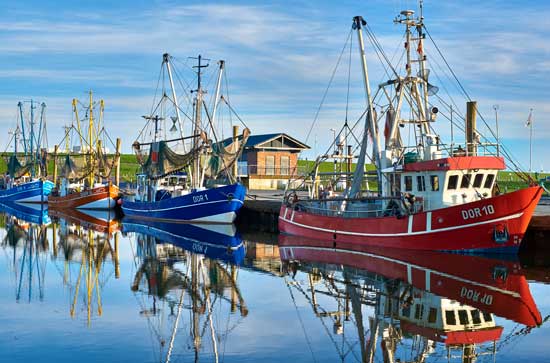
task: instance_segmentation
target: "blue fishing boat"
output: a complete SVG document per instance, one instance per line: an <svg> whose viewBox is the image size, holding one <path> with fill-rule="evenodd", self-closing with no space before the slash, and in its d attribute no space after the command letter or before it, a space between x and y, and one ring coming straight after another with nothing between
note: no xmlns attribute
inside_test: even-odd
<svg viewBox="0 0 550 363"><path fill-rule="evenodd" d="M134 192L125 194L121 202L121 207L125 216L164 221L189 221L193 223L231 223L235 220L237 211L242 207L247 189L237 180L237 161L251 132L245 127L242 135L238 135L238 127L233 125L233 137L221 140L217 137L223 135L214 126L220 123L216 118L221 111L219 105L223 101L229 111L235 112L221 92L224 67L224 62L220 60L215 91L207 93L214 96L206 103L205 96L207 92L202 88L201 81L202 69L208 66L204 59L199 55L197 68L197 88L189 91L196 96L191 100L194 117L192 119L185 114L178 104L172 76L172 57L164 53L162 65L162 79L169 80L171 92L162 87L162 95L154 98L159 102L153 104L152 113L144 117L146 123L133 147L141 169L137 177L137 186ZM172 120L171 129L166 124L166 120ZM190 121L185 123L182 114ZM184 124L190 124L186 130ZM164 77L165 71L169 77ZM207 104L212 105L209 110Z"/></svg>
<svg viewBox="0 0 550 363"><path fill-rule="evenodd" d="M236 231L234 225L214 225L202 224L198 225L183 223L147 221L137 218L125 218L122 223L122 231L125 233L136 233L143 237L147 236L153 238L156 244L170 244L190 252L203 255L210 259L213 259L239 265L243 262L245 255L245 248L241 237Z"/></svg>
<svg viewBox="0 0 550 363"><path fill-rule="evenodd" d="M0 203L11 202L45 203L54 186L53 182L46 180L47 170L47 149L42 147L46 144L45 102L40 104L40 116L36 130L35 110L38 104L31 99L28 115L24 108L24 102L18 102L18 120L15 130L9 132L12 136L8 146L13 142L13 151L10 155L4 154L8 171L0 180ZM22 154L17 150L20 142L24 149Z"/></svg>
<svg viewBox="0 0 550 363"><path fill-rule="evenodd" d="M51 222L51 218L49 217L47 205L45 204L21 204L13 202L6 202L4 203L0 203L0 212L10 215L20 220L31 223L39 225L49 225Z"/></svg>
<svg viewBox="0 0 550 363"><path fill-rule="evenodd" d="M40 203L46 203L49 195L54 186L54 183L48 180L37 179L39 180L33 180L16 184L15 183L10 186L6 186L4 189L0 189L0 203L11 202Z"/></svg>

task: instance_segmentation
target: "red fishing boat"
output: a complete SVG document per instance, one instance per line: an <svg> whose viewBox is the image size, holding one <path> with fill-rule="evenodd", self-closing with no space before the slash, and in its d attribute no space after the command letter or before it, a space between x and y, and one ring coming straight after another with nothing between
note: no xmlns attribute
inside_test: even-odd
<svg viewBox="0 0 550 363"><path fill-rule="evenodd" d="M394 21L405 26L405 75L398 75L395 67L388 65L394 72L387 81L380 84L375 94L371 95L363 38L363 28L371 41L374 37L362 17L354 17L353 24L359 43L367 105L359 120L365 119L361 137L350 138L355 129L347 122L335 138L333 155L328 153L318 159L315 170L304 178L302 188L308 187L309 193L306 198L294 191L287 192L279 216L279 228L282 233L341 242L356 242L371 246L427 250L447 250L505 252L517 252L543 190L527 174L519 174L526 182L526 188L503 194L496 185L498 172L505 169L505 158L513 163L513 159L504 147L483 137L476 125L477 106L475 101L467 102L466 113L462 124L457 124L452 105L437 98L441 108L435 106L427 99L439 89L429 83L426 55L423 44L426 34L423 16L416 18L413 11L406 10ZM464 149L452 139L450 144L443 144L433 125L439 116L451 120L451 136L454 126L465 130ZM335 165L331 181L322 182L318 170L321 161L334 157ZM365 176L365 164L369 154L366 143L372 151L372 160L376 168L370 186L377 185L376 190L369 190L369 178ZM356 168L352 171L353 150L347 139L358 140ZM382 121L384 125L385 148L381 147L378 126ZM409 146L405 146L401 129L409 126ZM346 162L336 173L336 159ZM342 188L341 195L332 195L332 189ZM375 52L383 54L382 50L375 43Z"/></svg>

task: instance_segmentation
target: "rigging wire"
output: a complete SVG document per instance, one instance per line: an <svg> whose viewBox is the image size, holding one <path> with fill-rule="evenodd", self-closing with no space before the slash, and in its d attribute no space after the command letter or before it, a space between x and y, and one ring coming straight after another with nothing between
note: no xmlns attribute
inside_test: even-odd
<svg viewBox="0 0 550 363"><path fill-rule="evenodd" d="M336 64L331 75L329 82L325 90L320 104L316 112L314 119L306 136L305 143L307 143L315 125L318 119L320 112L333 81L343 55L347 47L348 42L350 41L353 30L351 30L348 34L344 45L340 53Z"/></svg>

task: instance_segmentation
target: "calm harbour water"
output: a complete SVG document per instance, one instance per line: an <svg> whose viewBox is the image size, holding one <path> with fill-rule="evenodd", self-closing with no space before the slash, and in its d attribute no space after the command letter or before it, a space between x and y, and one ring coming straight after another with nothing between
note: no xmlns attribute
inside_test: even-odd
<svg viewBox="0 0 550 363"><path fill-rule="evenodd" d="M320 243L314 246L298 239L281 238L271 235L252 235L242 239L230 229L218 227L205 229L179 225L157 225L128 221L119 226L85 228L83 222L53 218L41 226L3 213L0 217L0 362L284 362L362 362L373 354L373 362L408 361L549 362L550 334L550 289L548 268L522 265L519 261L444 254L384 253L383 258L371 251L348 249ZM456 322L445 331L434 327L456 309Z"/></svg>

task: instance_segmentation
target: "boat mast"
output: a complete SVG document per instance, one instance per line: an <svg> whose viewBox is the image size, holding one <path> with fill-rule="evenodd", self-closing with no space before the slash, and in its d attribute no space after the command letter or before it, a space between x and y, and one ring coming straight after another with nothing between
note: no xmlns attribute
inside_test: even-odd
<svg viewBox="0 0 550 363"><path fill-rule="evenodd" d="M372 101L366 57L363 38L362 26L367 24L365 20L360 16L353 17L353 27L357 32L363 75L364 85L366 93L366 98L368 109L365 128L361 150L361 153L356 168L362 174L364 171L364 166L366 150L366 146L368 139L368 132L370 132L373 140L373 152L375 156L375 162L377 171L378 187L378 191L380 194L382 181L381 172L382 168L380 154L380 142L376 124L376 118L374 113L374 109ZM352 198L354 193L350 193ZM354 180L357 175L354 175ZM358 172L354 174L359 174Z"/></svg>
<svg viewBox="0 0 550 363"><path fill-rule="evenodd" d="M38 137L36 141L36 156L35 160L40 160L42 163L41 156L42 138L44 137L43 134L43 129L44 131L46 126L45 123L45 113L46 105L43 101L41 104L40 120L38 133ZM39 171L41 175L41 167Z"/></svg>
<svg viewBox="0 0 550 363"><path fill-rule="evenodd" d="M22 135L24 148L24 152L26 155L27 151L27 141L25 135L25 128L24 119L23 108L23 104L22 102L18 102L18 104L20 115L21 121Z"/></svg>
<svg viewBox="0 0 550 363"><path fill-rule="evenodd" d="M34 102L31 98L30 104L31 102L30 111L30 134L29 138L30 144L30 155L31 161L32 161L34 153L34 141L33 143L34 135ZM31 170L31 177L34 177L34 166Z"/></svg>
<svg viewBox="0 0 550 363"><path fill-rule="evenodd" d="M224 60L220 60L219 63L219 70L216 87L214 102L212 114L212 119L211 117L212 123L211 128L215 127L215 123L217 110L219 102L220 95L221 89L222 76L223 74L225 62Z"/></svg>
<svg viewBox="0 0 550 363"><path fill-rule="evenodd" d="M88 155L88 159L90 168L92 168L93 158L92 156L93 148L93 97L91 89L89 92L89 118L88 141L88 148L89 146ZM89 179L89 184L90 188L93 188L94 180L93 170L90 174Z"/></svg>
<svg viewBox="0 0 550 363"><path fill-rule="evenodd" d="M184 134L180 114L179 106L177 97L173 81L173 78L170 63L170 55L166 52L163 56L163 61L166 65L167 70L172 94L173 102L175 107L176 113L176 120L177 120L180 132L180 136L183 140ZM186 150L185 146L185 142L182 140L184 154Z"/></svg>
<svg viewBox="0 0 550 363"><path fill-rule="evenodd" d="M195 102L195 115L194 128L193 149L196 150L199 146L200 140L197 136L200 132L201 119L203 98L203 91L201 87L201 77L202 73L200 69L208 67L208 64L202 64L203 57L200 54L197 59L198 59L198 65L192 67L197 69L197 86ZM200 187L200 156L197 156L194 162L192 183L193 183L194 188ZM209 61L209 58L204 60Z"/></svg>

